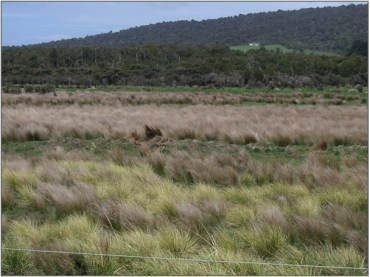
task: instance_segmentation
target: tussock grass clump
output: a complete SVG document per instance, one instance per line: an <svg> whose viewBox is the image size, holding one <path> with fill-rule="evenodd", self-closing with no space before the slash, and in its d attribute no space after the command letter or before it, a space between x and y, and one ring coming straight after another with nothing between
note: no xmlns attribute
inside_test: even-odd
<svg viewBox="0 0 370 277"><path fill-rule="evenodd" d="M130 156L125 154L125 150L122 149L117 147L112 148L114 149L108 150L108 153L113 163L119 166L133 166L142 162L142 157L140 157ZM140 152L142 151L140 148Z"/></svg>
<svg viewBox="0 0 370 277"><path fill-rule="evenodd" d="M215 153L211 155L211 160L220 166L223 167L229 166L230 167L236 168L238 167L238 163L237 162L230 154L222 153Z"/></svg>
<svg viewBox="0 0 370 277"><path fill-rule="evenodd" d="M332 225L325 222L326 221L311 219L312 218L297 217L295 221L295 230L297 237L298 235L299 240L306 244L321 244L330 243L335 246L340 245L346 242L345 237L345 230L342 226L338 225Z"/></svg>
<svg viewBox="0 0 370 277"><path fill-rule="evenodd" d="M8 209L14 206L15 202L14 194L14 190L8 185L7 184L3 184L1 187L1 203L2 209Z"/></svg>
<svg viewBox="0 0 370 277"><path fill-rule="evenodd" d="M322 217L325 222L330 222L334 224L338 224L342 226L347 229L361 230L365 231L368 225L366 222L367 218L365 214L359 214L353 211L348 207L329 202L325 209L324 209L322 213Z"/></svg>
<svg viewBox="0 0 370 277"><path fill-rule="evenodd" d="M291 145L293 141L291 139L288 135L280 134L278 135L273 137L272 140L273 143L281 147L285 147Z"/></svg>
<svg viewBox="0 0 370 277"><path fill-rule="evenodd" d="M364 258L352 247L345 247L343 246L335 248L329 245L330 246L314 247L308 247L306 251L307 255L303 256L302 264L318 264L330 267L328 268L317 268L313 270L312 274L319 275L366 275L365 270L353 269L347 269L329 268L334 264L341 267L362 268L366 268L366 263Z"/></svg>
<svg viewBox="0 0 370 277"><path fill-rule="evenodd" d="M364 212L368 209L367 202L367 190L354 189L352 184L348 182L347 186L343 185L339 190L336 186L327 187L317 196L317 200L320 201L320 205L326 206L330 203L334 203L341 206L345 206L356 212Z"/></svg>
<svg viewBox="0 0 370 277"><path fill-rule="evenodd" d="M93 241L98 242L96 235L98 231L97 227L86 215L81 215L73 214L60 221L56 224L46 223L39 226L31 225L25 222L21 225L14 226L14 231L19 232L27 226L32 234L28 234L24 237L29 241L18 241L20 248L40 249L60 251L85 252L100 253L93 248ZM33 252L31 258L37 272L44 272L45 274L56 275L71 274L75 275L88 273L85 262L85 257L82 255L70 255L54 253ZM30 244L27 248L25 242Z"/></svg>
<svg viewBox="0 0 370 277"><path fill-rule="evenodd" d="M201 208L194 204L188 201L184 202L181 203L176 205L176 207L177 213L180 219L184 224L185 226L191 230L197 230L202 227L202 224L210 219L210 215L209 214L202 211Z"/></svg>
<svg viewBox="0 0 370 277"><path fill-rule="evenodd" d="M160 175L164 175L165 171L165 158L164 154L157 150L158 151L154 151L150 152L147 156L147 159L149 163L152 167L155 172Z"/></svg>
<svg viewBox="0 0 370 277"><path fill-rule="evenodd" d="M340 162L339 158L335 157L329 157L329 156L319 152L312 152L311 154L310 152L307 158L307 163L310 164L315 167L323 168L327 168L334 169L338 171L340 170Z"/></svg>
<svg viewBox="0 0 370 277"><path fill-rule="evenodd" d="M369 244L368 239L363 233L356 231L349 231L347 234L346 239L353 247L358 253L362 253L368 256L368 246Z"/></svg>
<svg viewBox="0 0 370 277"><path fill-rule="evenodd" d="M124 150L117 148L113 148L113 149L109 151L110 156L113 162L117 165L123 166L122 165L124 164L125 152Z"/></svg>
<svg viewBox="0 0 370 277"><path fill-rule="evenodd" d="M21 188L20 187L19 192L23 199L19 202L20 206L26 207L30 207L35 210L43 212L46 211L47 207L47 202L43 195L41 194L36 190L30 187L26 186L25 186Z"/></svg>
<svg viewBox="0 0 370 277"><path fill-rule="evenodd" d="M185 164L190 160L190 156L187 152L183 151L175 151L174 153L168 160L166 167L168 169L170 177L174 180L176 181L180 181L191 182L192 178Z"/></svg>
<svg viewBox="0 0 370 277"><path fill-rule="evenodd" d="M3 237L8 230L9 228L9 221L7 217L3 214L1 216L1 225L2 235Z"/></svg>
<svg viewBox="0 0 370 277"><path fill-rule="evenodd" d="M280 166L276 167L276 164L269 163L267 164L253 163L249 168L249 169L252 173L254 178L257 185L264 185L270 183L274 180L274 176L276 171Z"/></svg>
<svg viewBox="0 0 370 277"><path fill-rule="evenodd" d="M173 206L166 205L167 207L167 214L170 214L171 217L177 221L186 229L196 232L201 232L206 231L206 229L210 227L218 224L222 218L226 215L227 209L226 202L221 200L204 199L200 202L196 203L188 200L184 200L180 203L178 203Z"/></svg>
<svg viewBox="0 0 370 277"><path fill-rule="evenodd" d="M144 211L144 209L139 206L131 204L118 203L113 201L108 201L98 205L97 212L102 223L106 226L113 229L118 231L127 230L132 230L136 228L146 230L150 230L153 226L154 222L153 218Z"/></svg>
<svg viewBox="0 0 370 277"><path fill-rule="evenodd" d="M134 230L118 233L120 232L115 232L110 234L109 241L109 247L110 253L117 254L132 255L155 256L162 256L159 246L158 240L154 233L148 232L144 230L140 229L132 229ZM125 260L121 260L121 266L128 266L127 270L133 270L130 267L135 265L135 260L129 259ZM140 262L137 266L141 266ZM126 265L123 261L128 263Z"/></svg>
<svg viewBox="0 0 370 277"><path fill-rule="evenodd" d="M35 171L38 177L41 182L56 183L54 184L69 185L74 183L73 179L70 172L66 168L61 165L57 163L53 163L49 164L45 162L41 165L37 167L36 167Z"/></svg>
<svg viewBox="0 0 370 277"><path fill-rule="evenodd" d="M241 239L245 249L249 249L253 251L260 257L264 259L267 258L272 258L280 253L288 244L288 238L281 229L277 227L273 227L269 226L264 228L255 228L242 233L238 233Z"/></svg>
<svg viewBox="0 0 370 277"><path fill-rule="evenodd" d="M213 184L209 184L200 182L201 183L196 183L196 186L192 189L192 193L189 197L194 201L197 203L199 203L206 200L220 200L221 196L218 190Z"/></svg>
<svg viewBox="0 0 370 277"><path fill-rule="evenodd" d="M2 250L2 265L1 270L3 275L27 275L31 273L36 274L32 260L31 256L28 252L20 251L6 250ZM9 243L6 244L2 243L3 247L12 248L13 245Z"/></svg>
<svg viewBox="0 0 370 277"><path fill-rule="evenodd" d="M86 266L83 268L82 262L79 262L85 258L81 255L70 255L55 253L49 253L37 252L32 255L32 259L34 264L34 267L43 272L47 275L71 275L86 274ZM53 248L58 250L56 251L63 251L63 248L59 248L56 246Z"/></svg>
<svg viewBox="0 0 370 277"><path fill-rule="evenodd" d="M288 242L288 238L280 229L275 227L276 228L267 228L260 231L259 234L252 243L252 247L261 257L266 258L274 256L281 251L287 246Z"/></svg>
<svg viewBox="0 0 370 277"><path fill-rule="evenodd" d="M13 188L17 189L23 186L27 186L32 187L36 186L37 181L35 173L30 170L25 169L21 169L20 171L11 170L7 168L3 170L2 171L2 184L6 184L12 187Z"/></svg>
<svg viewBox="0 0 370 277"><path fill-rule="evenodd" d="M236 170L229 166L221 167L223 166L218 165L211 161L207 160L204 161L196 159L193 159L192 163L187 165L191 178L193 181L197 182L218 183L226 185L234 185L238 183L238 174Z"/></svg>
<svg viewBox="0 0 370 277"><path fill-rule="evenodd" d="M259 217L257 219L257 223L262 229L268 226L279 228L283 233L288 234L290 231L290 225L280 208L276 206L271 206L269 207L264 209L263 214Z"/></svg>
<svg viewBox="0 0 370 277"><path fill-rule="evenodd" d="M309 218L313 219L317 219L319 216L321 209L319 200L315 199L311 197L305 197L298 200L292 209L292 214L295 214L300 216Z"/></svg>
<svg viewBox="0 0 370 277"><path fill-rule="evenodd" d="M224 135L222 140L231 144L236 144L241 145L258 142L258 138L257 135L251 132L232 132Z"/></svg>
<svg viewBox="0 0 370 277"><path fill-rule="evenodd" d="M342 161L344 165L348 168L354 168L358 166L357 154L355 153L351 154L350 156L346 156L342 158Z"/></svg>
<svg viewBox="0 0 370 277"><path fill-rule="evenodd" d="M347 136L336 136L331 140L333 145L336 146L342 145L347 146L354 145L352 144L357 144L357 139L352 139Z"/></svg>
<svg viewBox="0 0 370 277"><path fill-rule="evenodd" d="M80 271L83 271L79 274L84 275L91 275L95 276L102 275L108 275L112 276L115 275L119 275L120 270L121 272L122 267L116 258L108 257L101 257L99 260L97 259L92 260L85 264L77 259L75 259L75 264L80 265Z"/></svg>
<svg viewBox="0 0 370 277"><path fill-rule="evenodd" d="M158 233L158 237L159 247L164 251L168 251L171 256L180 257L188 257L192 254L197 253L198 247L197 240L186 231L177 229L176 227L170 226L165 226L160 229Z"/></svg>
<svg viewBox="0 0 370 277"><path fill-rule="evenodd" d="M248 206L243 205L239 204L237 205L233 205L233 207L228 209L228 211L225 217L226 226L230 228L236 228L249 226L256 220L256 216L255 211Z"/></svg>
<svg viewBox="0 0 370 277"><path fill-rule="evenodd" d="M90 205L96 203L96 195L95 188L92 186L87 184L81 183L68 187L61 185L57 184L43 183L39 183L37 189L38 194L34 195L33 200L37 206L44 205L41 201L37 195L42 195L47 202L52 202L58 213L59 214L69 213L73 211L84 211Z"/></svg>
<svg viewBox="0 0 370 277"><path fill-rule="evenodd" d="M194 139L196 138L195 131L189 128L183 128L176 130L175 133L176 138L180 140L190 139Z"/></svg>
<svg viewBox="0 0 370 277"><path fill-rule="evenodd" d="M239 179L239 184L240 184L247 187L251 187L256 185L257 184L256 180L253 176L252 174L248 173L242 173Z"/></svg>
<svg viewBox="0 0 370 277"><path fill-rule="evenodd" d="M176 181L180 181L192 183L193 182L200 182L213 183L227 185L236 185L239 181L238 166L235 160L231 156L225 155L214 155L210 157L203 157L201 154L192 158L185 151L174 151L171 157L168 159L167 168L171 177Z"/></svg>

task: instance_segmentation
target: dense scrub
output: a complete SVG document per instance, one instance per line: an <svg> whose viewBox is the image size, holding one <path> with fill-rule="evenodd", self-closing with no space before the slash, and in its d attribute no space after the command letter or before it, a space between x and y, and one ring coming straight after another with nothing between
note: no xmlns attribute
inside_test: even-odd
<svg viewBox="0 0 370 277"><path fill-rule="evenodd" d="M356 85L367 86L368 78L368 57L353 55L347 57L339 56L324 56L308 55L300 53L282 53L279 49L273 50L260 49L246 52L230 50L227 46L207 46L190 47L170 45L149 45L135 45L123 48L101 47L57 48L46 49L42 48L18 48L2 51L2 83L4 92L11 92L9 87L13 85L19 85L27 92L37 92L51 90L46 84L56 87L64 85L75 85L85 88L114 85L190 87L196 86L201 87L221 88L225 87L276 88L297 88L308 87L321 89L326 86L333 86Z"/></svg>

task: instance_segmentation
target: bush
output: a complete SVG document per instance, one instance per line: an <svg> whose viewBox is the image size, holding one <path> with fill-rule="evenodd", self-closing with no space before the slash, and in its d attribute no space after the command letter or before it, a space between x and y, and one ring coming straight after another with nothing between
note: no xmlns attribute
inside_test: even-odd
<svg viewBox="0 0 370 277"><path fill-rule="evenodd" d="M41 86L40 85L36 85L35 87L34 85L34 92L41 92Z"/></svg>
<svg viewBox="0 0 370 277"><path fill-rule="evenodd" d="M50 84L44 84L46 85L42 85L41 88L41 93L45 94L44 93L54 92L55 90L55 89L54 85Z"/></svg>
<svg viewBox="0 0 370 277"><path fill-rule="evenodd" d="M25 92L30 93L32 93L34 91L34 87L31 85L25 85L24 90L25 88Z"/></svg>
<svg viewBox="0 0 370 277"><path fill-rule="evenodd" d="M15 94L19 94L21 93L21 89L19 87L15 86L6 86L3 88L3 92L6 93Z"/></svg>

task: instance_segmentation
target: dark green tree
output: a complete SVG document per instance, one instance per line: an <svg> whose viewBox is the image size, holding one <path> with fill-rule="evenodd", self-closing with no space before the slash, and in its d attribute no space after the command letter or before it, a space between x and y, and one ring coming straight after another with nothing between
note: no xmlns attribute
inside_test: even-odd
<svg viewBox="0 0 370 277"><path fill-rule="evenodd" d="M50 61L52 64L55 69L57 66L57 60L58 56L57 51L55 47L54 46L51 50L49 55Z"/></svg>
<svg viewBox="0 0 370 277"><path fill-rule="evenodd" d="M350 55L354 54L362 56L368 56L368 41L356 40L355 40L347 51L346 56L350 56Z"/></svg>

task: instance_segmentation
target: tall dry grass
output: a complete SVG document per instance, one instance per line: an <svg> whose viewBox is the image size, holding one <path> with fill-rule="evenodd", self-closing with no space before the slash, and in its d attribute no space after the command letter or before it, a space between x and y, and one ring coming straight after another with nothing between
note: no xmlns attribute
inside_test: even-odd
<svg viewBox="0 0 370 277"><path fill-rule="evenodd" d="M223 92L210 94L206 92L178 92L174 93L168 92L144 92L140 91L134 92L129 92L125 91L112 93L97 91L92 92L88 91L66 92L61 91L56 93L56 97L52 94L33 94L23 93L18 95L10 94L3 94L2 99L3 105L14 105L22 103L35 106L50 105L56 106L57 105L107 105L112 106L143 105L153 103L157 105L175 104L186 105L239 105L244 103L255 102L298 105L299 104L322 105L345 105L346 101L355 100L360 101L360 97L352 95L347 96L327 93L322 94L297 92L293 93L266 92L250 93L246 92L238 95Z"/></svg>
<svg viewBox="0 0 370 277"><path fill-rule="evenodd" d="M148 135L161 134L165 137L174 139L221 140L231 143L244 144L262 141L271 141L278 145L298 144L313 145L324 139L330 145L367 145L368 126L367 121L367 107L353 106L334 107L312 106L295 107L291 106L285 107L271 106L267 108L259 106L248 107L242 106L215 106L197 105L180 107L176 106L162 106L150 105L121 107L102 105L89 105L85 106L71 105L44 106L36 107L23 104L2 107L2 141L17 141L40 140L66 136L84 139L89 139L101 136L116 139L126 139L133 142L145 139ZM149 133L145 126L153 129Z"/></svg>

